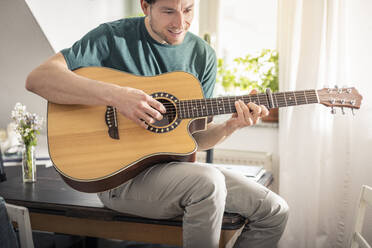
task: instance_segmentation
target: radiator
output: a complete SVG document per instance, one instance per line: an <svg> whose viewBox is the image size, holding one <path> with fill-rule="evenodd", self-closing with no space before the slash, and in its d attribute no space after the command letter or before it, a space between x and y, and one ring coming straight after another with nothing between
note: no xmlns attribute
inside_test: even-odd
<svg viewBox="0 0 372 248"><path fill-rule="evenodd" d="M267 171L272 171L272 154L268 152L262 152L246 151L238 150L218 149L214 149L213 159L213 163L220 164L225 164L248 165L262 165ZM197 161L202 162L206 162L206 152L197 152Z"/></svg>

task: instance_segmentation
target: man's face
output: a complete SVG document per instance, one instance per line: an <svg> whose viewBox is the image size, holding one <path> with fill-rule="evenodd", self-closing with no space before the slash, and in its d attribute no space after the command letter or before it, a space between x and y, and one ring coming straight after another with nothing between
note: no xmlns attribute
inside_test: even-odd
<svg viewBox="0 0 372 248"><path fill-rule="evenodd" d="M144 12L146 16L146 27L150 34L153 38L161 43L165 42L172 45L176 45L182 43L187 32L190 27L191 23L193 19L194 11L194 0L156 0L153 4L149 5L144 1L142 1L142 7Z"/></svg>

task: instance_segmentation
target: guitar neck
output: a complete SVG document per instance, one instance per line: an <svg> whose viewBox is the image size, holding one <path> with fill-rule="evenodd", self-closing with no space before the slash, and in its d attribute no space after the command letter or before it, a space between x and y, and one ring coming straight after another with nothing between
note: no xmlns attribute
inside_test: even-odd
<svg viewBox="0 0 372 248"><path fill-rule="evenodd" d="M179 102L177 106L180 119L184 119L202 117L226 114L235 113L236 111L234 101L241 100L247 104L251 102L260 105L264 105L267 109L309 104L319 103L319 98L316 90L303 90L301 91L278 92L274 93L263 93L251 95L235 96L221 97L205 99L201 99L183 100Z"/></svg>

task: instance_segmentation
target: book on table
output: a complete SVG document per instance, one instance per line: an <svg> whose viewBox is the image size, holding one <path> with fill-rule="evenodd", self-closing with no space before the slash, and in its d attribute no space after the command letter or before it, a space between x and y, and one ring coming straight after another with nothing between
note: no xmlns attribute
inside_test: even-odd
<svg viewBox="0 0 372 248"><path fill-rule="evenodd" d="M21 165L22 159L22 155L20 146L16 146L18 147L12 147L4 152L2 154L2 161L4 166L8 166ZM38 149L36 152L36 165L40 165L51 166L52 164L49 156L48 151L44 151L44 149Z"/></svg>
<svg viewBox="0 0 372 248"><path fill-rule="evenodd" d="M246 165L228 164L213 164L213 166L226 169L231 170L237 173L239 173L243 175L256 181L257 181L264 175L266 171L263 166L259 165Z"/></svg>

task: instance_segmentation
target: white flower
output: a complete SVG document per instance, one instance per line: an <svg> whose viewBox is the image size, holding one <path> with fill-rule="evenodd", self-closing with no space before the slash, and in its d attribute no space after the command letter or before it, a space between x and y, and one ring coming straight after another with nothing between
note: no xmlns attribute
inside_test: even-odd
<svg viewBox="0 0 372 248"><path fill-rule="evenodd" d="M15 130L20 136L22 140L25 144L31 142L35 139L36 135L35 131L38 131L42 129L43 122L43 118L39 117L36 113L32 114L26 111L26 106L25 106L20 103L16 103L14 109L11 113L11 117L13 120L15 125L14 126Z"/></svg>

